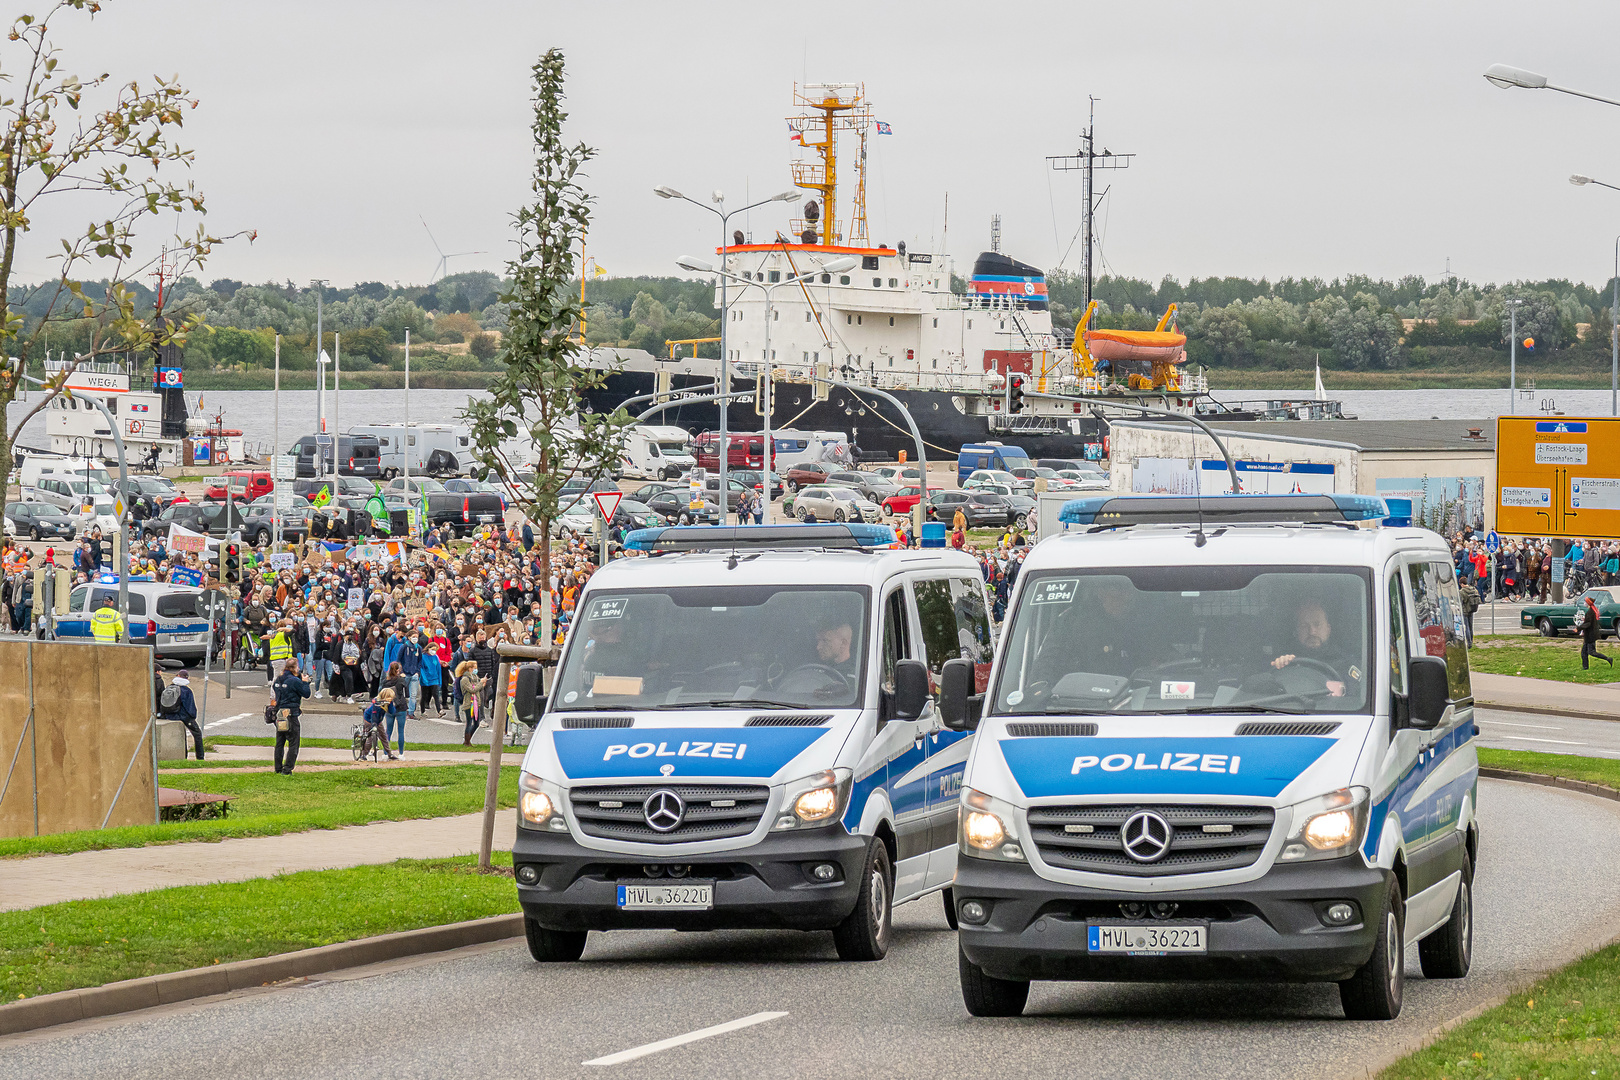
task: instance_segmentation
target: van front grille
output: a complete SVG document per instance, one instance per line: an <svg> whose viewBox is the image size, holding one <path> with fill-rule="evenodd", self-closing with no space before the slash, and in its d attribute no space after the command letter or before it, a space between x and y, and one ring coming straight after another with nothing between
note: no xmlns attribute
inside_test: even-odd
<svg viewBox="0 0 1620 1080"><path fill-rule="evenodd" d="M771 793L768 786L651 784L576 787L569 792L570 802L581 831L589 836L636 843L675 844L746 836L754 830L764 814ZM650 797L661 791L671 791L679 797L684 807L678 826L667 831L655 830L647 819L645 804Z"/></svg>
<svg viewBox="0 0 1620 1080"><path fill-rule="evenodd" d="M1114 804L1110 805L1050 805L1033 807L1027 812L1032 842L1044 862L1053 868L1136 877L1153 877L1242 868L1254 864L1270 837L1275 817L1272 808L1259 806L1227 806ZM1142 862L1125 852L1120 830L1134 814L1145 809L1157 813L1173 828L1168 852L1153 862Z"/></svg>
<svg viewBox="0 0 1620 1080"><path fill-rule="evenodd" d="M1340 724L1333 721L1296 721L1292 722L1257 721L1240 724L1234 733L1239 736L1262 735L1317 736L1329 735L1336 731Z"/></svg>
<svg viewBox="0 0 1620 1080"><path fill-rule="evenodd" d="M565 729L590 729L627 728L633 726L633 717L625 716L566 716L561 723L561 727Z"/></svg>
<svg viewBox="0 0 1620 1080"><path fill-rule="evenodd" d="M1099 729L1098 724L1090 722L1041 721L1037 722L1012 722L1007 725L1008 737L1046 737L1095 736Z"/></svg>

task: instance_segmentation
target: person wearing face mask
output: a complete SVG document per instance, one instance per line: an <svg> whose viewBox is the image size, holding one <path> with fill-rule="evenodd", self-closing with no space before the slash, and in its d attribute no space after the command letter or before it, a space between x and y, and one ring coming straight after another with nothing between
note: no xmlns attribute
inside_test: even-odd
<svg viewBox="0 0 1620 1080"><path fill-rule="evenodd" d="M419 657L419 670L418 674L421 690L420 706L423 717L430 703L435 706L439 718L444 718L445 704L442 694L443 670L439 656L432 646L432 640L424 633L418 637Z"/></svg>
<svg viewBox="0 0 1620 1080"><path fill-rule="evenodd" d="M494 685L499 663L498 654L488 641L485 630L481 629L476 634L474 645L468 654L468 658L476 662L479 675L481 679L481 692L482 715L487 716L493 702Z"/></svg>

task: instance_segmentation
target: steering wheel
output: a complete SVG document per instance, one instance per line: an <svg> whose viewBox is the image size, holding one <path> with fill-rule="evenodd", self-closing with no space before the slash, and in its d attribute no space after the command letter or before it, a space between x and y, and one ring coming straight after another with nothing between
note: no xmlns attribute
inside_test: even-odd
<svg viewBox="0 0 1620 1080"><path fill-rule="evenodd" d="M1345 681L1344 676L1329 664L1313 658L1296 656L1289 664L1276 670L1280 673L1297 666L1311 669L1324 676L1325 680L1340 682Z"/></svg>
<svg viewBox="0 0 1620 1080"><path fill-rule="evenodd" d="M790 670L777 681L774 689L783 690L801 673L808 675L817 674L824 676L824 681L830 683L836 680L836 688L844 690L849 689L849 679L836 668L820 663L811 662L802 664ZM820 685L805 686L805 689L812 691L822 689Z"/></svg>

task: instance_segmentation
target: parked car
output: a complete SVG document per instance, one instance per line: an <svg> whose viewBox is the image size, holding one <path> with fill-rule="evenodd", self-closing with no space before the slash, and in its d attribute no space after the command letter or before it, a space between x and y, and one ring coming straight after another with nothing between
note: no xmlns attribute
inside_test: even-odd
<svg viewBox="0 0 1620 1080"><path fill-rule="evenodd" d="M296 459L296 476L301 477L316 477L324 472L318 450L322 440L335 440L333 460L327 464L337 475L349 475L378 480L382 475L380 464L380 444L374 435L350 435L320 436L312 434L299 438L287 452Z"/></svg>
<svg viewBox="0 0 1620 1080"><path fill-rule="evenodd" d="M735 479L745 486L759 492L763 489L763 470L740 469L738 470L728 470L728 479ZM783 481L780 475L772 473L772 493L770 498L774 499L782 496L785 490Z"/></svg>
<svg viewBox="0 0 1620 1080"><path fill-rule="evenodd" d="M974 490L946 491L929 497L927 515L929 519L942 521L948 525L952 523L957 510L962 510L969 528L1007 525L1009 521L1009 509L1001 496L982 493Z"/></svg>
<svg viewBox="0 0 1620 1080"><path fill-rule="evenodd" d="M301 479L293 481L293 490L297 496L313 501L322 488L329 489L333 499L345 497L367 497L375 492L375 482L356 476L340 474L330 479Z"/></svg>
<svg viewBox="0 0 1620 1080"><path fill-rule="evenodd" d="M151 498L161 510L176 498L178 491L172 481L165 477L157 476L137 476L113 482L113 492L123 495L127 504L132 503L134 499Z"/></svg>
<svg viewBox="0 0 1620 1080"><path fill-rule="evenodd" d="M831 473L825 482L829 484L841 484L859 491L874 503L880 503L885 498L898 492L900 486L875 473L853 470L845 470Z"/></svg>
<svg viewBox="0 0 1620 1080"><path fill-rule="evenodd" d="M883 512L881 507L853 488L828 484L804 488L793 499L792 514L802 522L812 515L820 522L879 521Z"/></svg>
<svg viewBox="0 0 1620 1080"><path fill-rule="evenodd" d="M825 483L832 470L825 464L818 462L804 462L793 466L781 475L785 487L788 493L795 493L807 485Z"/></svg>
<svg viewBox="0 0 1620 1080"><path fill-rule="evenodd" d="M214 500L230 499L234 501L250 503L273 490L274 484L269 471L234 469L219 475L205 488L204 498Z"/></svg>
<svg viewBox="0 0 1620 1080"><path fill-rule="evenodd" d="M444 481L444 490L452 493L473 494L491 494L500 499L503 510L509 507L508 493L503 485L469 478L454 478Z"/></svg>
<svg viewBox="0 0 1620 1080"><path fill-rule="evenodd" d="M25 500L45 503L71 514L77 514L84 505L108 497L104 486L95 480L72 479L53 477L43 477L34 485L23 490Z"/></svg>
<svg viewBox="0 0 1620 1080"><path fill-rule="evenodd" d="M172 523L191 531L221 538L242 529L244 506L235 502L173 503L159 515L142 523L142 535L148 538L167 534Z"/></svg>
<svg viewBox="0 0 1620 1080"><path fill-rule="evenodd" d="M1574 625L1574 617L1578 606L1584 606L1586 598L1590 597L1598 607L1600 636L1617 635L1617 621L1620 617L1620 588L1590 588L1579 596L1560 604L1530 604L1521 609L1521 627L1534 627L1544 637L1554 637L1567 630L1579 636L1579 632Z"/></svg>
<svg viewBox="0 0 1620 1080"><path fill-rule="evenodd" d="M1005 501L1015 520L1021 518L1028 527L1035 528L1037 519L1033 515L1038 503L1034 498L1008 488L1004 485L984 485L974 489L974 494L983 493L997 496Z"/></svg>
<svg viewBox="0 0 1620 1080"><path fill-rule="evenodd" d="M916 465L904 464L877 466L870 471L885 478L897 486L903 487L909 484L915 485L920 483L920 471Z"/></svg>
<svg viewBox="0 0 1620 1080"><path fill-rule="evenodd" d="M665 523L663 517L646 504L625 497L619 503L613 519L614 525L626 530L656 527Z"/></svg>
<svg viewBox="0 0 1620 1080"><path fill-rule="evenodd" d="M465 535L478 525L495 523L504 520L505 504L498 495L485 492L451 492L438 480L413 476L408 479L399 475L384 486L384 498L395 497L408 502L416 502L426 496L429 525L450 527L456 536Z"/></svg>
<svg viewBox="0 0 1620 1080"><path fill-rule="evenodd" d="M601 492L608 492L620 490L618 483L614 480L604 475L593 480L589 476L577 475L570 478L565 482L560 490L560 495L567 496L575 494Z"/></svg>
<svg viewBox="0 0 1620 1080"><path fill-rule="evenodd" d="M72 539L76 535L77 518L62 511L50 504L39 502L16 502L6 504L4 512L5 535L37 541L47 539Z"/></svg>
<svg viewBox="0 0 1620 1080"><path fill-rule="evenodd" d="M260 496L245 508L242 515L242 536L249 545L258 546L270 543L274 535L275 523L274 494ZM280 511L281 535L284 540L296 542L307 538L314 509L311 501L295 495L291 507Z"/></svg>
<svg viewBox="0 0 1620 1080"><path fill-rule="evenodd" d="M1032 491L1034 487L1034 477L1022 478L1007 470L983 469L985 470L974 470L961 485L964 490L972 489L985 484L1000 484L1016 490Z"/></svg>
<svg viewBox="0 0 1620 1080"><path fill-rule="evenodd" d="M885 512L891 515L908 515L921 498L921 489L915 485L909 485L900 488L896 493L883 500L882 505ZM946 489L931 485L929 492L938 492Z"/></svg>
<svg viewBox="0 0 1620 1080"><path fill-rule="evenodd" d="M692 522L702 524L718 521L720 513L718 504L706 498L700 510L693 511L689 506L690 490L682 485L666 485L644 497L639 490L633 497L636 502L643 503L670 524L677 523L684 512Z"/></svg>
<svg viewBox="0 0 1620 1080"><path fill-rule="evenodd" d="M587 535L594 531L597 520L597 510L593 501L582 494L569 501L559 504L558 513L551 521L550 530L553 537L562 537L574 535Z"/></svg>
<svg viewBox="0 0 1620 1080"><path fill-rule="evenodd" d="M1059 470L1057 475L1072 482L1074 491L1103 491L1110 490L1110 481L1106 474L1094 471L1080 470Z"/></svg>

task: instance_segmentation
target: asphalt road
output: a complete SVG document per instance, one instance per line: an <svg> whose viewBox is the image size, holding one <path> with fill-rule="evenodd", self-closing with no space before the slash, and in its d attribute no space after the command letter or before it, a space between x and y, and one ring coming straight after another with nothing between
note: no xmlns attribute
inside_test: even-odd
<svg viewBox="0 0 1620 1080"><path fill-rule="evenodd" d="M1613 758L1620 758L1620 722L1517 712L1483 708L1476 711L1481 734L1480 743L1486 747Z"/></svg>
<svg viewBox="0 0 1620 1080"><path fill-rule="evenodd" d="M495 1077L756 1078L760 1076L1162 1078L1360 1077L1448 1020L1620 932L1620 806L1585 795L1489 780L1482 783L1483 848L1479 880L1474 972L1462 982L1424 981L1411 957L1404 1014L1392 1024L1346 1022L1333 986L1036 984L1025 1018L969 1019L959 997L954 936L945 926L937 896L898 909L894 946L885 962L841 964L827 934L623 932L593 937L580 964L537 966L521 944L488 946L188 1005L0 1040L0 1078L112 1077L215 1080L221 1076L331 1077ZM747 1026L622 1060L625 1053L747 1019Z"/></svg>

